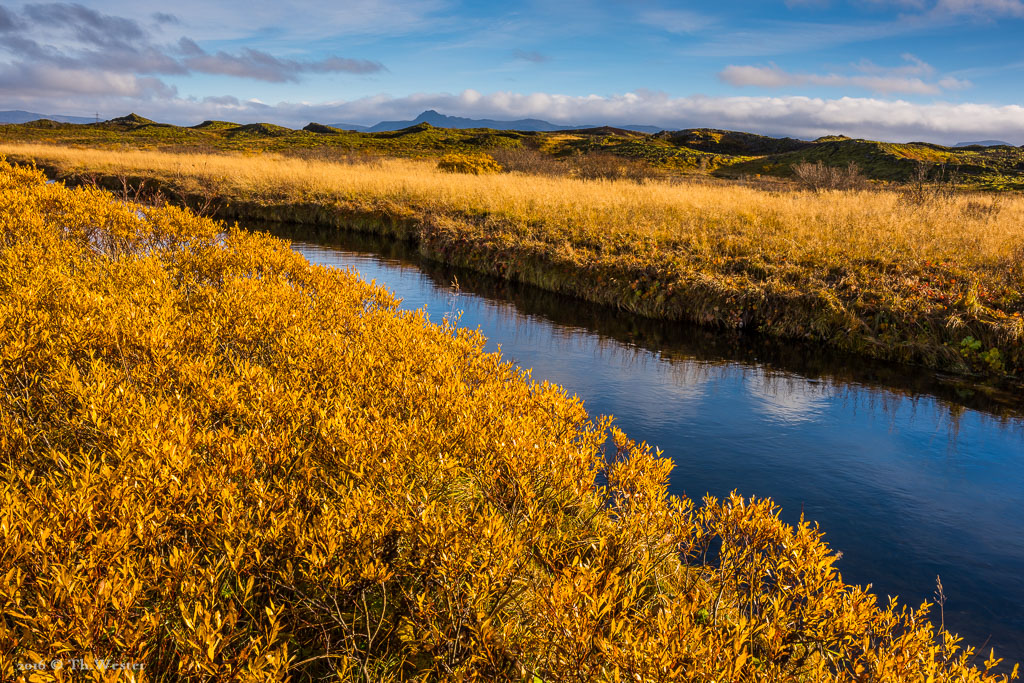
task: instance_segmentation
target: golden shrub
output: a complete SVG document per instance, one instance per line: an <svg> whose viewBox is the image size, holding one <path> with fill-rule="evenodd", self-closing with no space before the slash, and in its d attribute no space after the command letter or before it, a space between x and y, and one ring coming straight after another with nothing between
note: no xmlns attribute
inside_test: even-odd
<svg viewBox="0 0 1024 683"><path fill-rule="evenodd" d="M503 170L501 165L490 156L486 154L472 155L466 154L453 153L442 155L437 164L438 169L445 172L471 174L476 175L498 173Z"/></svg>
<svg viewBox="0 0 1024 683"><path fill-rule="evenodd" d="M368 680L763 680L848 681L1000 680L945 633L936 633L922 611L906 612L843 583L816 528L784 526L768 501L669 499L665 489L671 462L586 414L578 400L483 351L481 335L399 311L392 296L349 273L311 266L282 242L222 226L178 209L129 205L99 191L45 184L41 173L0 163L0 675L3 680L306 680L327 677ZM142 671L24 670L24 665L61 658L143 663Z"/></svg>

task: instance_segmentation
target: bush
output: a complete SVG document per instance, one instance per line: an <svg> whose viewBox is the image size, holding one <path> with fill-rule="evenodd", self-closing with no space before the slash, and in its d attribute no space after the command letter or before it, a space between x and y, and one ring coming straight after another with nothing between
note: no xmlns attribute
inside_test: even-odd
<svg viewBox="0 0 1024 683"><path fill-rule="evenodd" d="M552 155L543 153L535 149L523 148L497 148L490 150L490 154L502 167L505 171L522 173L532 175L565 176L569 175L571 171L569 165L556 159Z"/></svg>
<svg viewBox="0 0 1024 683"><path fill-rule="evenodd" d="M574 177L587 180L615 180L624 179L639 182L648 179L667 177L665 173L642 161L612 154L595 152L577 154L560 159L536 150L522 149L493 150L492 155L506 171L518 172L533 175L561 176Z"/></svg>
<svg viewBox="0 0 1024 683"><path fill-rule="evenodd" d="M959 171L957 167L947 168L946 164L937 165L932 163L917 161L906 182L902 188L902 198L906 204L915 207L929 207L941 203L948 202L959 192ZM969 216L972 212L969 208L966 212Z"/></svg>
<svg viewBox="0 0 1024 683"><path fill-rule="evenodd" d="M441 171L453 173L462 173L478 175L483 174L498 173L502 171L502 167L490 155L473 155L452 153L442 156L439 161L437 167Z"/></svg>
<svg viewBox="0 0 1024 683"><path fill-rule="evenodd" d="M820 161L813 163L805 162L793 165L792 170L799 182L807 188L815 191L834 190L854 190L865 189L868 185L868 181L861 173L860 167L851 160L846 167L829 166Z"/></svg>
<svg viewBox="0 0 1024 683"><path fill-rule="evenodd" d="M571 175L588 180L616 180L623 179L638 182L648 179L663 177L665 172L659 172L650 165L641 161L606 153L586 153L570 158L568 162L571 169Z"/></svg>
<svg viewBox="0 0 1024 683"><path fill-rule="evenodd" d="M665 490L672 463L585 414L581 402L484 352L482 336L399 311L393 297L349 273L311 266L280 241L224 227L181 210L125 204L94 188L71 190L0 162L0 574L0 680L17 680L22 664L83 657L144 664L145 680L609 680L995 681L999 678L973 668L950 634L935 631L921 612L901 611L842 581L816 527L783 525L770 501L669 499Z"/></svg>

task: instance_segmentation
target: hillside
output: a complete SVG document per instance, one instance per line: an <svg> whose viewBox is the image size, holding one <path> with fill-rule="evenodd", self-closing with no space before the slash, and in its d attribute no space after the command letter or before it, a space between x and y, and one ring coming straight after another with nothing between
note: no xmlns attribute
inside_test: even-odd
<svg viewBox="0 0 1024 683"><path fill-rule="evenodd" d="M918 142L902 144L850 139L830 139L816 141L790 151L767 155L751 160L730 165L726 172L731 175L760 174L783 176L791 175L793 166L800 163L819 161L831 166L842 166L854 161L866 176L874 180L905 181L911 179L920 164L942 167L946 175L959 175L963 182L999 189L1003 186L1024 189L1024 148L1010 147L973 147L953 148Z"/></svg>
<svg viewBox="0 0 1024 683"><path fill-rule="evenodd" d="M173 151L191 147L210 150L288 153L326 159L347 155L371 155L409 157L434 157L451 152L496 154L509 169L552 173L585 159L598 174L615 172L632 177L700 173L725 178L756 176L790 179L797 164L821 162L833 166L846 166L853 161L871 181L903 182L920 177L919 168L929 167L928 180L952 180L969 187L990 190L1024 189L1024 148L1006 145L949 147L923 142L901 144L829 136L810 141L715 129L689 129L654 133L607 126L556 130L514 130L491 127L464 127L470 123L509 125L523 122L476 121L426 112L421 117L450 125L441 128L426 119L392 131L390 126L409 122L384 122L367 131L345 129L352 125L311 123L299 131L268 123L239 124L213 120L189 127L162 124L133 114L98 123L70 124L46 119L0 126L0 141L83 145L101 147L127 145L137 148Z"/></svg>

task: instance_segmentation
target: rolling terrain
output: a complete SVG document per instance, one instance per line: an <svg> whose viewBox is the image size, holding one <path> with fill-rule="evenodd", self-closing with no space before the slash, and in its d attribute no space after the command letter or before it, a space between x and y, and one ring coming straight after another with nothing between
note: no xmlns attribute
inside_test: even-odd
<svg viewBox="0 0 1024 683"><path fill-rule="evenodd" d="M523 152L557 170L552 162L569 162L589 157L616 158L652 175L705 174L723 178L757 177L792 178L794 165L821 162L832 167L855 163L868 179L884 183L920 180L941 180L980 190L1024 190L1024 148L1006 145L949 147L924 142L894 143L829 136L810 141L714 129L692 129L649 133L607 126L564 130L523 131L488 128L440 128L424 120L399 130L355 131L313 122L299 131L269 123L240 124L223 121L208 121L189 127L160 123L133 114L99 123L69 124L46 119L0 126L0 142L30 142L106 147L127 146L171 152L189 148L201 151L279 152L328 159L336 155L368 155L430 158L448 153L496 153L500 161ZM460 125L471 120L437 115ZM516 122L487 122L512 125Z"/></svg>

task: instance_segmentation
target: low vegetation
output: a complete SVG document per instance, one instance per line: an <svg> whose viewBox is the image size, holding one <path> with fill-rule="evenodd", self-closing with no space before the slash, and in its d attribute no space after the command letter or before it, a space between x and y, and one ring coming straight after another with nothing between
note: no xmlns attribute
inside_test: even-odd
<svg viewBox="0 0 1024 683"><path fill-rule="evenodd" d="M922 166L938 177L948 168L964 187L994 191L1024 189L1024 148L1007 146L950 148L927 143L898 144L831 136L808 141L713 129L693 129L649 134L609 127L550 132L532 132L484 129L444 129L421 123L396 132L355 132L312 122L300 131L265 123L243 124L211 120L189 127L161 124L134 114L95 124L66 124L43 120L24 124L0 125L0 141L116 148L123 146L166 151L277 153L301 156L314 155L321 159L381 156L436 159L447 154L490 155L510 170L525 163L551 174L588 178L635 178L700 175L733 179L765 177L788 180L797 177L797 167L820 164L841 169L854 162L865 179L880 183L902 183L911 180ZM519 164L505 162L509 157L518 158Z"/></svg>
<svg viewBox="0 0 1024 683"><path fill-rule="evenodd" d="M26 670L37 662L63 658L143 664L143 671L93 672L94 680L361 680L694 681L1005 681L991 653L984 662L928 620L928 605L912 612L843 583L821 532L809 524L783 525L770 501L668 498L665 485L672 463L585 412L579 400L486 352L480 335L399 311L394 298L350 273L311 266L281 242L217 224L177 208L134 205L96 189L47 184L41 173L0 162L0 623L0 676L5 680L79 680L70 674Z"/></svg>
<svg viewBox="0 0 1024 683"><path fill-rule="evenodd" d="M861 173L860 168L854 161L849 162L846 167L830 166L819 161L815 163L804 162L794 165L793 170L794 174L801 184L809 189L817 191L832 190L865 190L869 182Z"/></svg>
<svg viewBox="0 0 1024 683"><path fill-rule="evenodd" d="M491 156L484 154L477 155L459 154L446 154L438 160L437 168L442 171L452 173L465 173L477 175L502 172L502 167Z"/></svg>
<svg viewBox="0 0 1024 683"><path fill-rule="evenodd" d="M145 187L227 218L255 221L277 220L372 231L416 241L424 253L434 258L626 309L653 318L683 320L810 341L866 355L998 378L1024 378L1024 198L902 188L891 191L836 190L767 192L739 185L654 181L600 180L512 173L476 175L443 173L431 162L380 158L363 163L333 163L268 155L242 156L75 149L7 144L0 149L18 160L38 162L56 177L102 184L133 199L127 188Z"/></svg>

